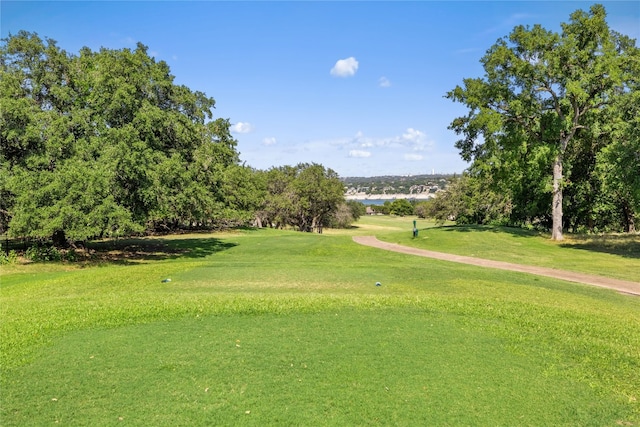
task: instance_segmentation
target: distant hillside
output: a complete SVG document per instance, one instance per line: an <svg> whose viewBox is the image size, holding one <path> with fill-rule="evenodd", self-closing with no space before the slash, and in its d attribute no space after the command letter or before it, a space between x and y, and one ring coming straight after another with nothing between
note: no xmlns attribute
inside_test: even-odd
<svg viewBox="0 0 640 427"><path fill-rule="evenodd" d="M345 194L349 195L362 194L372 195L389 194L415 194L434 193L447 187L452 178L456 176L455 174L439 174L437 175L390 176L364 177L346 177L341 179L345 187Z"/></svg>

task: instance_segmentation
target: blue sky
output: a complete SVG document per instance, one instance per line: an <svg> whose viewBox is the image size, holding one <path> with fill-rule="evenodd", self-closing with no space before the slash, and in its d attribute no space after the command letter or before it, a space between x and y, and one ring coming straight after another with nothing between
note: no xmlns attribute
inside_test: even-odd
<svg viewBox="0 0 640 427"><path fill-rule="evenodd" d="M586 10L595 2L572 1L509 1L319 2L115 1L15 2L3 0L0 4L0 37L26 30L57 40L59 47L76 54L81 47L134 48L138 41L148 46L151 55L168 63L177 83L203 92L216 100L215 117L230 118L243 162L259 169L308 162L322 163L344 177L462 172L466 167L454 146L457 136L446 128L455 117L465 114L465 108L443 97L465 78L483 76L479 60L496 39L508 35L514 26L539 24L556 32L576 9ZM640 1L604 1L610 27L636 39L640 38Z"/></svg>

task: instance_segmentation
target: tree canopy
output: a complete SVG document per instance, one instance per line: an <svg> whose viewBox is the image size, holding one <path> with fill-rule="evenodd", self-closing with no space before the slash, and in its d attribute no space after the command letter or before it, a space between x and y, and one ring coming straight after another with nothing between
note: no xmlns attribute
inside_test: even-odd
<svg viewBox="0 0 640 427"><path fill-rule="evenodd" d="M275 226L292 226L302 231L320 230L329 224L343 201L343 186L336 173L317 164L302 164L259 171L240 165L235 141L231 135L229 119L213 118L214 99L175 82L167 64L150 56L146 46L138 42L136 49L81 49L79 54L70 54L58 47L54 40L40 38L37 34L22 31L2 40L0 52L0 233L39 240L52 239L57 246L75 241L153 231L171 231L181 228L227 227L262 222Z"/></svg>
<svg viewBox="0 0 640 427"><path fill-rule="evenodd" d="M579 10L571 14L569 23L563 23L561 34L546 30L539 25L531 27L517 26L508 37L499 39L481 60L485 73L484 78L468 78L459 86L447 93L447 97L468 107L469 113L452 121L450 128L463 137L456 144L465 160L472 161L470 173L495 190L508 194L512 203L512 221L550 221L553 239L560 240L568 223L575 228L592 223L599 210L614 209L624 213L627 224L632 224L634 214L640 211L637 194L640 160L637 155L637 93L640 74L640 57L634 41L608 28L604 6L595 4L587 12ZM570 213L569 218L563 217L564 204ZM617 194L613 200L606 198L613 193ZM566 192L571 197L567 200L562 197Z"/></svg>
<svg viewBox="0 0 640 427"><path fill-rule="evenodd" d="M247 171L238 165L239 156L226 119L213 118L214 98L175 83L167 64L150 57L145 46L139 43L135 49L112 50L103 48L96 52L84 47L77 56L65 52L51 39L42 40L37 34L22 31L5 39L0 49L0 168L0 190L2 194L0 228L14 236L45 238L53 236L73 240L122 235L153 229L169 230L181 226L210 226L221 220L246 219L246 201L238 201ZM229 184L234 186L234 197L230 196Z"/></svg>
<svg viewBox="0 0 640 427"><path fill-rule="evenodd" d="M333 215L344 200L344 187L336 172L321 165L317 164L300 163L294 167L288 166L273 168L265 173L265 178L268 196L263 210L258 214L262 222L277 227L291 226L306 232L315 230L320 231L331 223Z"/></svg>

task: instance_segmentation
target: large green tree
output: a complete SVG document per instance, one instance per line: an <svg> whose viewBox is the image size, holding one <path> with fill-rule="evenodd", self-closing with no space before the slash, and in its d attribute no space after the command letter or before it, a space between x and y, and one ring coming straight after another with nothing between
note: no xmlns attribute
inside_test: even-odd
<svg viewBox="0 0 640 427"><path fill-rule="evenodd" d="M267 194L264 206L261 212L263 222L279 227L292 226L301 231L309 232L315 230L321 231L323 227L329 225L340 204L344 202L344 187L336 172L318 164L301 163L295 166L285 166L272 169L266 172L266 182Z"/></svg>
<svg viewBox="0 0 640 427"><path fill-rule="evenodd" d="M583 131L593 132L602 127L603 112L613 107L618 97L637 88L639 55L634 41L611 30L607 25L605 9L602 5L593 5L588 12L578 10L572 14L568 23L563 23L561 34L548 31L538 25L531 27L517 26L507 38L500 39L487 52L481 61L486 72L483 78L465 79L462 85L447 93L447 97L468 107L470 113L454 120L450 128L463 137L456 144L465 160L473 161L477 169L483 169L497 179L507 180L522 188L530 185L525 182L545 182L543 174L550 174L552 238L560 241L563 237L563 189L566 185L564 171L566 158L569 153L580 159L576 145ZM548 165L545 171L541 165Z"/></svg>
<svg viewBox="0 0 640 427"><path fill-rule="evenodd" d="M602 133L609 143L597 154L595 170L598 177L601 181L603 193L607 195L609 199L614 201L616 213L621 217L624 230L632 233L637 230L636 223L637 217L640 213L640 77L630 89L619 94L616 98L612 108L606 111L607 115L603 119ZM640 59L633 63L635 75L640 76Z"/></svg>
<svg viewBox="0 0 640 427"><path fill-rule="evenodd" d="M423 217L433 217L438 223L443 223L448 220L453 220L460 224L498 224L503 225L509 223L512 209L512 198L509 191L493 191L493 186L487 177L483 177L468 170L461 175L453 178L446 190L430 201L417 213Z"/></svg>
<svg viewBox="0 0 640 427"><path fill-rule="evenodd" d="M59 241L88 239L93 237L122 235L154 228L170 230L176 227L210 225L225 213L244 208L236 199L229 207L228 181L239 181L237 176L227 170L239 166L235 140L230 135L228 119L213 119L212 110L216 102L201 92L176 84L167 64L150 57L145 46L139 43L135 49L101 49L95 52L83 47L76 56L65 52L53 40L40 38L37 34L22 31L3 40L0 46L0 195L0 227L13 235L37 238L57 237Z"/></svg>

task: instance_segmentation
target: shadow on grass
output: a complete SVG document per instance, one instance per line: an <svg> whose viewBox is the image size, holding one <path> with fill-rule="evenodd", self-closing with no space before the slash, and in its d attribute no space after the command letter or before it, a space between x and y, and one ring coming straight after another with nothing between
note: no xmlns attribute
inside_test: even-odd
<svg viewBox="0 0 640 427"><path fill-rule="evenodd" d="M451 232L458 232L462 233L479 232L509 234L518 237L537 237L543 235L540 232L513 227L497 226L475 225L448 225L439 227L440 230Z"/></svg>
<svg viewBox="0 0 640 427"><path fill-rule="evenodd" d="M142 262L182 258L201 258L235 247L235 243L227 242L214 238L206 238L165 239L161 238L145 239L128 239L92 242L87 245L83 258L87 261L102 262L121 264L138 264Z"/></svg>
<svg viewBox="0 0 640 427"><path fill-rule="evenodd" d="M622 257L640 259L640 236L634 235L611 234L598 236L588 235L571 235L571 241L560 245L561 247L617 255Z"/></svg>
<svg viewBox="0 0 640 427"><path fill-rule="evenodd" d="M622 234L591 235L583 234L570 234L566 233L567 242L558 245L563 248L583 250L587 251L611 254L621 256L627 258L640 258L640 236L636 235ZM512 227L496 226L468 225L452 225L439 227L442 231L466 233L474 232L497 233L505 233L517 237L536 237L545 236L545 233Z"/></svg>

